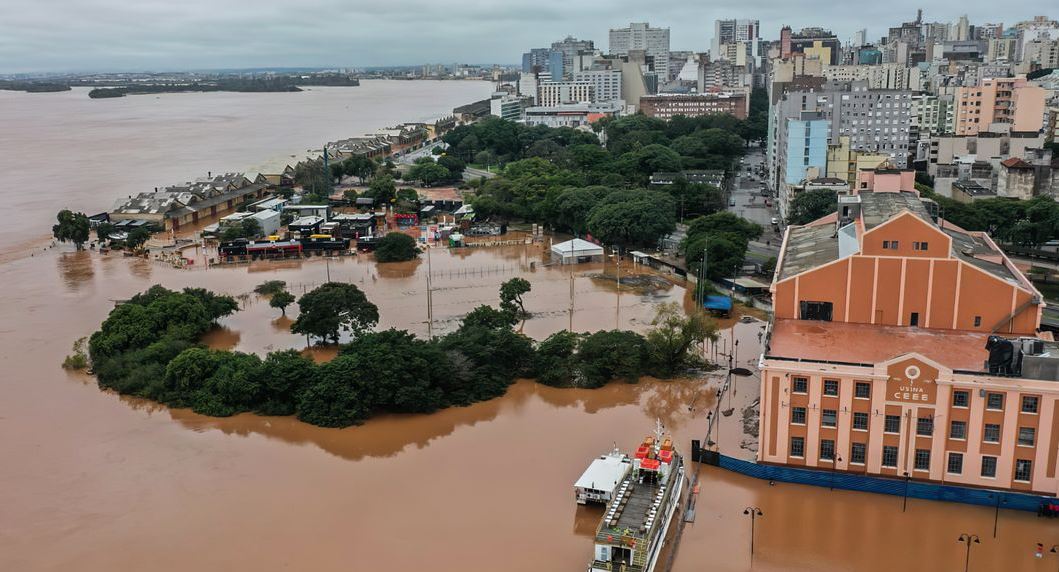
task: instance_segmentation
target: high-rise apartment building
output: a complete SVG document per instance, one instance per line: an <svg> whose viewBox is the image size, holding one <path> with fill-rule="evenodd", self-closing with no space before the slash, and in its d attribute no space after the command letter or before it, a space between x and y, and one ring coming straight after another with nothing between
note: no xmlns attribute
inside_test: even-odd
<svg viewBox="0 0 1059 572"><path fill-rule="evenodd" d="M912 92L907 90L872 90L863 82L847 83L827 83L818 88L807 89L792 87L774 96L770 112L768 152L769 183L778 193L778 208L785 214L799 181L794 179L805 175L805 167L818 165L806 162L804 147L797 144L804 134L801 124L810 113L816 121L823 121L828 133L828 141L834 145L842 137L848 137L850 150L854 152L886 155L895 166L906 167L910 157L910 135L912 123ZM825 164L820 173L828 172ZM819 131L814 130L813 135L818 137ZM824 152L826 162L826 142Z"/></svg>
<svg viewBox="0 0 1059 572"><path fill-rule="evenodd" d="M609 33L609 53L613 55L628 55L630 51L641 50L654 61L650 69L666 79L669 69L670 35L670 28L653 28L646 23L631 23L628 28L611 29Z"/></svg>
<svg viewBox="0 0 1059 572"><path fill-rule="evenodd" d="M957 135L974 135L989 128L990 124L1010 124L1013 132L1036 132L1043 129L1046 91L1042 87L1030 84L1023 75L1012 78L990 78L982 79L977 86L962 87L957 88L955 94L955 131Z"/></svg>
<svg viewBox="0 0 1059 572"><path fill-rule="evenodd" d="M887 63L876 65L847 65L827 66L823 67L823 75L827 80L841 82L864 81L870 89L883 89L921 91L923 87L922 71L917 68L895 63Z"/></svg>

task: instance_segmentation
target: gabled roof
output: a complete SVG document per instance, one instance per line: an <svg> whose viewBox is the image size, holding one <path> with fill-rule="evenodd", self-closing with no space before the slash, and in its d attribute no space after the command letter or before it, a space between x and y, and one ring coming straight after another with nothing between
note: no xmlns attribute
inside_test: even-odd
<svg viewBox="0 0 1059 572"><path fill-rule="evenodd" d="M1025 288L1020 279L1002 262L1003 254L988 241L982 233L966 231L941 219L941 225L937 222L916 193L904 192L896 193L867 191L858 194L861 206L860 219L863 227L858 227L858 240L867 232L884 224L904 213L913 215L947 235L951 240L950 254L952 258L965 262L992 275ZM788 226L788 234L776 280L781 281L840 259L839 239L834 218L828 216L804 226Z"/></svg>
<svg viewBox="0 0 1059 572"><path fill-rule="evenodd" d="M1002 165L1007 168L1012 169L1031 169L1034 167L1022 159L1017 157L1012 157L1001 162L1001 166Z"/></svg>

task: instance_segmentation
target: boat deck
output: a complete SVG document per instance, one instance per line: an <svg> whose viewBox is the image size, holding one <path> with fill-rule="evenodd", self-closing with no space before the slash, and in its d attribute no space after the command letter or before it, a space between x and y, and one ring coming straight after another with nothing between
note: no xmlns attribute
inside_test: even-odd
<svg viewBox="0 0 1059 572"><path fill-rule="evenodd" d="M608 506L597 532L597 541L608 543L608 537L619 537L625 540L641 540L649 536L653 528L659 525L664 517L663 513L673 478L664 483L639 483L634 475L630 475L616 488L614 498Z"/></svg>

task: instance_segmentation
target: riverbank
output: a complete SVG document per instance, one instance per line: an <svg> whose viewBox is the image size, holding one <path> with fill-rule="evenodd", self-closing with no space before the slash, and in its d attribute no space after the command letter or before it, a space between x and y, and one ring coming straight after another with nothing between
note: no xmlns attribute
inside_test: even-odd
<svg viewBox="0 0 1059 572"><path fill-rule="evenodd" d="M300 93L262 93L248 94L224 92L165 94L156 97L89 100L86 87L44 95L0 90L0 121L6 133L0 140L0 155L11 159L7 184L0 191L0 196L16 215L0 229L0 265L42 251L46 246L55 215L62 207L91 214L109 210L117 198L188 180L210 172L259 171L272 159L304 155L308 149L320 149L323 143L409 121L427 122L450 114L454 107L489 96L489 82L471 81L433 82L363 80L358 88L313 87ZM65 149L60 168L55 165L55 149Z"/></svg>

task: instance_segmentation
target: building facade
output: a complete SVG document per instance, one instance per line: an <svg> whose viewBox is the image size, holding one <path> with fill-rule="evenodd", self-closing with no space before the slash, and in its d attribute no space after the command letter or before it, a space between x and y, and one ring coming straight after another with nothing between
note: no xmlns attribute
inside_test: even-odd
<svg viewBox="0 0 1059 572"><path fill-rule="evenodd" d="M1042 87L1029 84L1024 76L1010 78L1004 77L983 79L975 86L957 88L955 95L955 130L958 135L973 135L986 130L993 124L1010 124L1013 131L1024 132L1038 132L1043 128L1046 91Z"/></svg>
<svg viewBox="0 0 1059 572"><path fill-rule="evenodd" d="M594 101L594 91L592 83L575 81L548 81L539 83L537 105L545 107L574 103L588 103Z"/></svg>
<svg viewBox="0 0 1059 572"><path fill-rule="evenodd" d="M652 28L647 22L642 23L631 23L628 28L610 29L609 34L609 53L613 55L628 55L630 51L641 50L654 60L650 70L662 75L663 79L667 76L669 68L670 36L670 28Z"/></svg>
<svg viewBox="0 0 1059 572"><path fill-rule="evenodd" d="M1059 487L1056 471L1059 454L1059 389L1046 342L1035 338L1044 304L1039 293L986 234L960 230L937 216L933 204L914 191L914 172L901 170L861 170L853 194L840 197L837 213L811 224L787 228L773 284L775 314L762 360L759 462L835 471L1055 495Z"/></svg>
<svg viewBox="0 0 1059 572"><path fill-rule="evenodd" d="M760 35L760 25L758 20L748 19L724 19L715 21L714 34L711 43L711 57L715 59L722 58L728 59L722 53L721 46L726 45L742 44L743 53L744 57L751 58L757 66L757 60L761 55L758 50Z"/></svg>
<svg viewBox="0 0 1059 572"><path fill-rule="evenodd" d="M573 79L574 83L591 84L593 93L594 101L598 102L615 101L623 101L622 82L622 72L617 69L592 69L573 73Z"/></svg>
<svg viewBox="0 0 1059 572"><path fill-rule="evenodd" d="M592 40L579 40L571 36L568 36L562 40L551 43L551 51L562 53L562 74L558 76L553 75L553 79L570 79L575 69L575 61L582 52L594 53L594 44Z"/></svg>
<svg viewBox="0 0 1059 572"><path fill-rule="evenodd" d="M748 111L748 100L747 93L733 93L660 94L645 96L640 99L640 110L647 116L668 119L678 115L690 117L698 117L711 114L720 113L732 115L740 119L746 119Z"/></svg>

